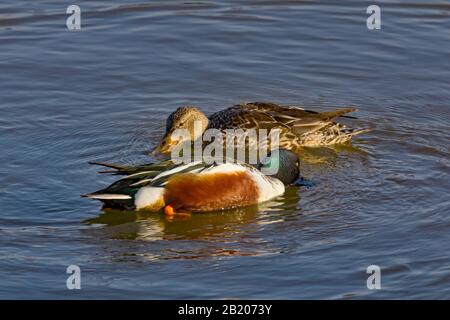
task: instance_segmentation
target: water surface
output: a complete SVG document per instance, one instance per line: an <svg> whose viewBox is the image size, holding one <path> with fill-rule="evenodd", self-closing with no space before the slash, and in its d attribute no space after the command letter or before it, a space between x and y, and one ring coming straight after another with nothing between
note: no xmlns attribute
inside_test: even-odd
<svg viewBox="0 0 450 320"><path fill-rule="evenodd" d="M369 31L366 26L366 7L372 3L361 1L265 1L81 1L82 32L70 32L65 25L65 9L72 1L18 1L0 4L0 298L272 298L277 299L330 298L450 298L450 198L449 126L450 76L450 5L443 1L382 1L382 30ZM369 126L375 130L355 140L352 146L318 149L303 155L302 174L315 182L314 188L289 189L283 197L261 207L222 213L195 215L189 220L168 221L161 215L103 212L99 203L78 196L105 186L117 178L98 174L87 162L94 160L137 164L152 160L145 154L162 136L166 116L177 107L192 103L210 113L243 101L266 101L302 105L315 110L328 110L336 106L357 105L359 120L349 120L353 126ZM82 271L82 290L66 290L66 266L78 264ZM382 290L367 290L366 266L378 264L382 271Z"/></svg>

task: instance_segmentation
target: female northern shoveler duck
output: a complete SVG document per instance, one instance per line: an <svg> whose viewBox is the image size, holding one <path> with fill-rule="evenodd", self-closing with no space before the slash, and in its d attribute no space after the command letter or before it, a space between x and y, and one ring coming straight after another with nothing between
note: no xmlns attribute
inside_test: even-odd
<svg viewBox="0 0 450 320"><path fill-rule="evenodd" d="M208 118L204 113L194 106L183 107L179 108L170 115L166 123L166 133L159 145L154 149L154 153L169 154L181 141L174 141L170 138L175 129L187 129L191 134L191 140L202 138L196 135L193 122L200 121L203 132L207 129L218 129L222 131L226 129L280 129L280 148L296 151L303 146L321 146L347 142L355 135L369 131L369 129L354 129L346 128L345 125L334 122L337 117L341 117L345 114L357 110L353 108L345 108L327 112L317 112L290 106L283 106L272 103L256 102L236 105L213 114Z"/></svg>
<svg viewBox="0 0 450 320"><path fill-rule="evenodd" d="M136 210L158 211L163 208L166 215L172 215L176 212L203 212L229 209L256 204L267 201L283 194L285 190L285 185L294 183L299 177L299 160L296 154L287 150L281 149L270 155L258 165L258 169L247 164L227 163L206 165L202 162L194 162L177 166L157 174L152 170L139 172L126 176L104 189L82 196L103 201L106 207ZM263 168L277 173L271 176L267 176L262 173Z"/></svg>

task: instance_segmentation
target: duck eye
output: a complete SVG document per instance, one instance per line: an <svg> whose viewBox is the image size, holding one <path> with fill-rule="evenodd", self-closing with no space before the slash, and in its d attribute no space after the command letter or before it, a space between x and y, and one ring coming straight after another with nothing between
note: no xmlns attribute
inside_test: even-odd
<svg viewBox="0 0 450 320"><path fill-rule="evenodd" d="M178 126L181 127L184 125L184 122L180 122Z"/></svg>

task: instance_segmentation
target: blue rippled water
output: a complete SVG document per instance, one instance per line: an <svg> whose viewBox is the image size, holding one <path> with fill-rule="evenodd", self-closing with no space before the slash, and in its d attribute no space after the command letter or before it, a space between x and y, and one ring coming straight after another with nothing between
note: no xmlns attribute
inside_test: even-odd
<svg viewBox="0 0 450 320"><path fill-rule="evenodd" d="M371 3L363 1L188 1L78 1L82 11L82 31L67 31L65 10L72 1L18 1L0 4L0 298L128 298L179 299L190 298L359 299L450 298L450 161L450 62L450 5L444 1L382 1L382 30L368 30L366 9ZM302 105L315 110L328 110L336 106L357 105L359 110L352 125L373 127L374 131L355 140L352 146L311 150L302 160L302 173L316 184L311 188L289 189L284 197L260 208L194 216L189 220L169 221L162 216L102 211L99 203L78 197L111 183L116 177L98 175L88 160L140 163L150 160L145 152L155 146L163 132L166 115L181 105L194 104L210 113L243 101L266 101ZM78 264L82 271L82 290L66 290L66 266ZM382 290L366 289L366 267L373 264L381 266Z"/></svg>

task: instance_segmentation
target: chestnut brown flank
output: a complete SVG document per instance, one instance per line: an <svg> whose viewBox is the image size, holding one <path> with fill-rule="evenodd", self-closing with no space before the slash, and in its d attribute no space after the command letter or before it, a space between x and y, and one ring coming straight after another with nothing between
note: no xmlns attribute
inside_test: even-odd
<svg viewBox="0 0 450 320"><path fill-rule="evenodd" d="M198 175L188 173L175 176L170 179L165 187L166 189L166 204L169 204L177 210L198 211L211 211L251 205L257 203L259 192L258 188L252 178L245 172L234 172L232 173L215 173Z"/></svg>

